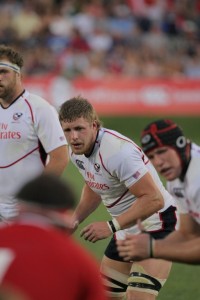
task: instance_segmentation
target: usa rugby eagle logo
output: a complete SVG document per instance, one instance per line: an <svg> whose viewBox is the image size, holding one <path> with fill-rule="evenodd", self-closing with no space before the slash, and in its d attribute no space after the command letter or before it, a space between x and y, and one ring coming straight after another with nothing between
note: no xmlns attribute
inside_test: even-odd
<svg viewBox="0 0 200 300"><path fill-rule="evenodd" d="M23 114L21 112L18 112L13 115L13 118L16 122Z"/></svg>

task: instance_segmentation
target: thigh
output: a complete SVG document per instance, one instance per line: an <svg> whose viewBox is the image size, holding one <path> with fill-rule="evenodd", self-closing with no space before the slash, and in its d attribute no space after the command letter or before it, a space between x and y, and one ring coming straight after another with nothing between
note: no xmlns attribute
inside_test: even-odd
<svg viewBox="0 0 200 300"><path fill-rule="evenodd" d="M109 299L115 300L113 299L122 300L126 293L126 300L155 300L160 290L168 277L171 267L171 262L163 260L155 259L149 259L138 262L124 262L122 258L118 255L115 239L113 238L109 243L104 256L102 260L101 267L101 273L104 279L104 283L105 287L108 291Z"/></svg>
<svg viewBox="0 0 200 300"><path fill-rule="evenodd" d="M116 300L114 299L120 300L124 299L128 285L128 280L132 265L132 263L114 260L109 258L106 256L104 256L101 263L101 274L103 278L103 281L105 289L107 290L108 298L109 299Z"/></svg>
<svg viewBox="0 0 200 300"><path fill-rule="evenodd" d="M160 259L155 259L151 258L153 259L147 259L137 263L133 263L132 267L137 264L139 263L146 271L149 275L163 279L167 279L169 275L171 269L172 263L168 261Z"/></svg>
<svg viewBox="0 0 200 300"><path fill-rule="evenodd" d="M108 299L116 300L120 300L124 299L125 294L127 300L155 300L160 290L164 284L169 275L171 268L172 263L164 260L154 259L149 259L138 262L130 262L130 263L114 260L104 256L101 263L101 273L104 279L105 288L108 292Z"/></svg>

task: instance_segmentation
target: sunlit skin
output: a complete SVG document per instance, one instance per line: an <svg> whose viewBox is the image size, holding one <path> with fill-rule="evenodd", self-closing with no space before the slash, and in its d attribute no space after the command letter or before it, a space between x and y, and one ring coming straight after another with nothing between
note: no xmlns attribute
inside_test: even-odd
<svg viewBox="0 0 200 300"><path fill-rule="evenodd" d="M5 107L9 106L18 96L22 93L23 89L21 81L21 75L18 73L8 68L6 68L0 67L0 103Z"/></svg>
<svg viewBox="0 0 200 300"><path fill-rule="evenodd" d="M66 139L72 150L76 155L83 155L81 154L89 155L91 152L95 142L97 134L98 129L97 126L96 121L90 123L85 119L82 117L71 122L63 121L61 121L61 123Z"/></svg>
<svg viewBox="0 0 200 300"><path fill-rule="evenodd" d="M177 152L172 147L164 146L165 147L160 147L148 152L147 155L148 157L151 161L156 169L167 181L171 181L177 178L181 175L182 167L180 158Z"/></svg>

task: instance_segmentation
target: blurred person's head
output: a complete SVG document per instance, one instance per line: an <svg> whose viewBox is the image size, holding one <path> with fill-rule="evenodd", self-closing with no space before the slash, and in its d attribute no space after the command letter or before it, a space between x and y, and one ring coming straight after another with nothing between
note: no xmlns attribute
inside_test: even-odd
<svg viewBox="0 0 200 300"><path fill-rule="evenodd" d="M69 145L71 146L73 152L78 155L84 154L89 155L93 149L97 135L97 133L101 125L101 123L95 110L89 101L81 97L75 97L69 100L68 100L62 104L59 112L59 116L63 130Z"/></svg>
<svg viewBox="0 0 200 300"><path fill-rule="evenodd" d="M35 178L28 182L17 192L16 196L19 201L19 214L25 212L34 213L45 216L51 219L52 223L56 226L63 228L67 228L70 221L70 217L73 209L75 205L75 196L69 183L64 181L60 178L52 174L43 173L43 174Z"/></svg>
<svg viewBox="0 0 200 300"><path fill-rule="evenodd" d="M142 148L144 152L148 157L151 161L156 169L166 180L170 181L183 176L188 165L189 157L190 141L186 139L182 130L178 125L171 120L167 119L161 119L152 122L145 127L141 134L141 142Z"/></svg>

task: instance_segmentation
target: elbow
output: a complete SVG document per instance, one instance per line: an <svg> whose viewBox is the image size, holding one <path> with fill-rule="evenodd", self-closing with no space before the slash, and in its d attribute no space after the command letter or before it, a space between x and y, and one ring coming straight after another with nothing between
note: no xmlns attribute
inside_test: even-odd
<svg viewBox="0 0 200 300"><path fill-rule="evenodd" d="M164 198L163 197L160 193L156 195L155 200L155 205L157 206L157 210L159 210L163 208L164 208Z"/></svg>
<svg viewBox="0 0 200 300"><path fill-rule="evenodd" d="M154 213L164 208L164 199L162 195L159 191L157 192L156 190L156 193L151 195L151 212Z"/></svg>
<svg viewBox="0 0 200 300"><path fill-rule="evenodd" d="M67 166L69 162L69 157L65 155L67 154L66 153L62 153L64 154L60 155L56 158L54 158L54 162L56 166L57 165L60 166L61 171L64 171Z"/></svg>
<svg viewBox="0 0 200 300"><path fill-rule="evenodd" d="M147 215L146 213L145 218L147 218L156 213L162 209L164 208L164 199L161 194L157 193L153 195L151 195L148 199L148 205L146 201L146 209L148 206Z"/></svg>
<svg viewBox="0 0 200 300"><path fill-rule="evenodd" d="M64 170L67 166L68 165L70 160L69 157L68 149L64 147L62 150L63 151L59 154L59 158L58 159L62 165L63 169Z"/></svg>
<svg viewBox="0 0 200 300"><path fill-rule="evenodd" d="M69 162L69 158L70 157L66 156L63 158L63 162L64 168L67 167L67 166Z"/></svg>

